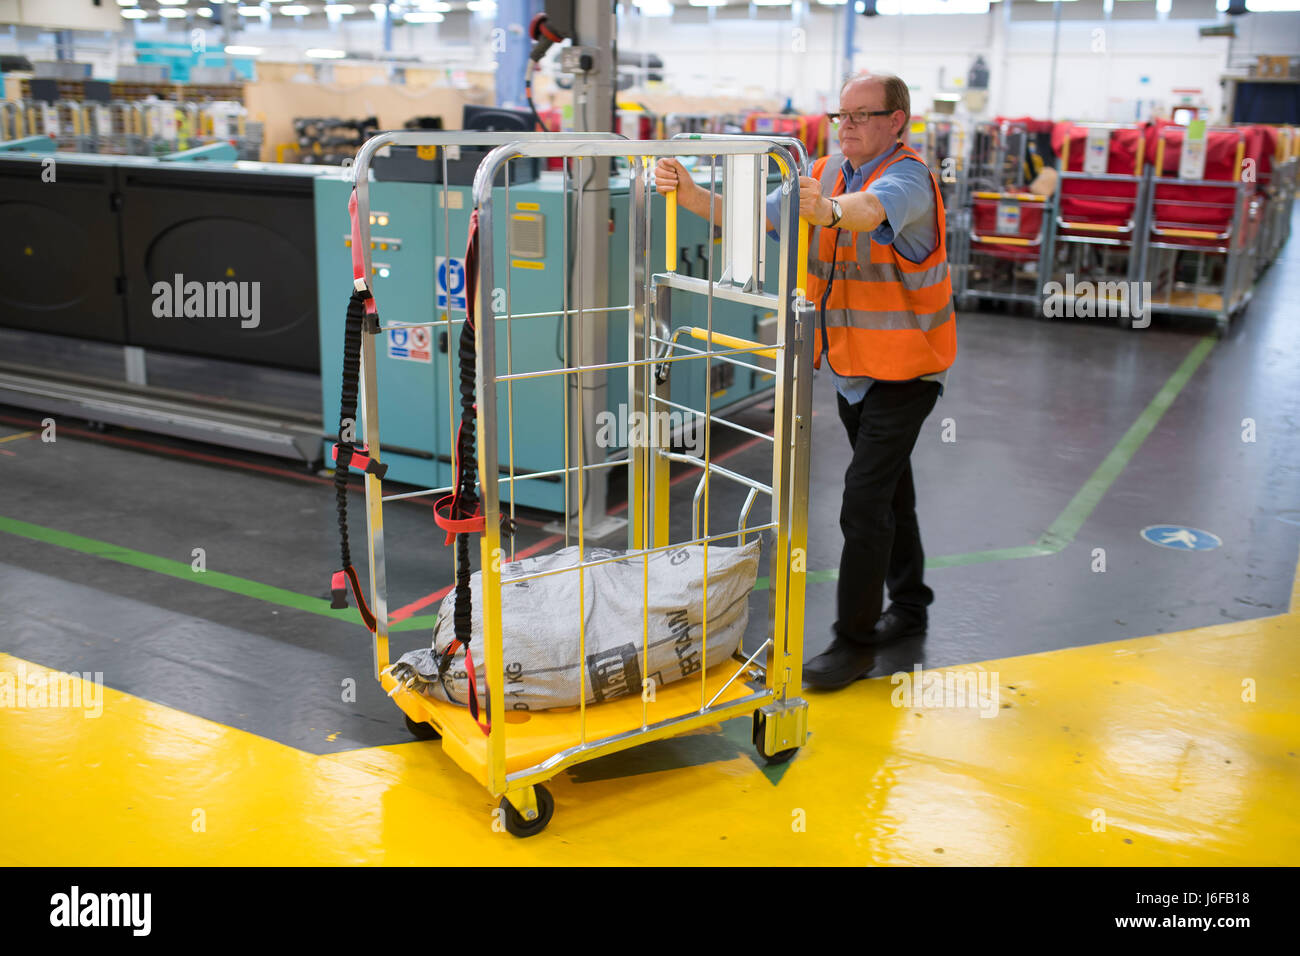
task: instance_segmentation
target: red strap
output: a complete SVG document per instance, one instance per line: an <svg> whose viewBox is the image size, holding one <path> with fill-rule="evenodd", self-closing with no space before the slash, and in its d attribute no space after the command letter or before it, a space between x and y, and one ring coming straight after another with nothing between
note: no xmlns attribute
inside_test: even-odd
<svg viewBox="0 0 1300 956"><path fill-rule="evenodd" d="M478 716L479 711L475 672L471 651L469 647L465 645L465 651L468 679L470 687L470 707L471 713L479 727L486 736L490 733L490 715L486 723L480 720Z"/></svg>
<svg viewBox="0 0 1300 956"><path fill-rule="evenodd" d="M358 609L364 624L373 633L377 633L377 620L362 595L362 591L359 579L354 567L349 565L341 570L333 573L331 579L331 589L334 600L330 607L337 609L343 609L347 608L346 599L346 591L349 583L357 603Z"/></svg>
<svg viewBox="0 0 1300 956"><path fill-rule="evenodd" d="M434 506L434 515L436 524L448 532L444 544L449 547L454 541L456 535L464 533L471 534L482 533L485 527L485 520L480 508L476 506L474 515L466 518L452 518L451 513L455 500L455 495L447 495L437 501Z"/></svg>
<svg viewBox="0 0 1300 956"><path fill-rule="evenodd" d="M351 224L351 246L354 280L364 280L368 289L370 286L369 279L365 273L362 238L358 213L358 202L355 187L351 194L348 205ZM372 291L371 296L367 301L366 308L367 314L375 314L376 308Z"/></svg>

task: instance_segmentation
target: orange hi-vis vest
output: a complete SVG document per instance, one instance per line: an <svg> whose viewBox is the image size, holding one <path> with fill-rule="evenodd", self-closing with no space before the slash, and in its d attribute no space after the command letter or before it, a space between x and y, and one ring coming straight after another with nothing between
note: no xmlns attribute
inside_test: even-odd
<svg viewBox="0 0 1300 956"><path fill-rule="evenodd" d="M910 262L891 245L877 243L867 234L841 228L815 227L809 246L817 255L809 260L808 299L820 312L814 338L816 367L820 367L824 335L831 369L842 376L902 382L943 371L952 365L956 352L955 312L946 250L944 206L937 182L930 174L935 197L937 248L920 263ZM826 197L842 195L845 185L840 154L819 158L811 172L820 182ZM913 149L901 145L865 179L863 191L894 163L912 160L924 162Z"/></svg>

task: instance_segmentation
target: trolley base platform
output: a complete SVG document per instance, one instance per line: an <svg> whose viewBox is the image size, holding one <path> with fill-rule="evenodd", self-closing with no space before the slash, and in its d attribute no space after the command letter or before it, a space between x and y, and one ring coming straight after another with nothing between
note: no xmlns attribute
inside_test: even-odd
<svg viewBox="0 0 1300 956"><path fill-rule="evenodd" d="M627 746L640 744L750 712L771 700L771 695L737 678L705 712L700 713L700 680L690 677L657 689L654 702L643 702L639 694L588 706L586 744L594 752L556 763L554 774L567 766L611 751L600 742L662 722L670 722L661 734L640 735L629 740ZM410 690L392 691L397 682L386 672L380 681L402 711L413 721L430 724L441 734L444 751L466 772L488 787L488 739L465 706L434 700ZM577 706L550 711L506 711L505 762L507 774L531 768L562 752L581 744ZM706 673L704 702L712 699L737 670L739 661L730 659L717 663ZM745 705L728 710L728 705L746 699Z"/></svg>

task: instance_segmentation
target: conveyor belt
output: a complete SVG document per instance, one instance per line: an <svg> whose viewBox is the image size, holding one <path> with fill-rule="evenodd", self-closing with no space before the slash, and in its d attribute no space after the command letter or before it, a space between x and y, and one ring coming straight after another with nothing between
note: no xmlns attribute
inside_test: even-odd
<svg viewBox="0 0 1300 956"><path fill-rule="evenodd" d="M240 402L209 402L179 393L152 388L147 391L120 383L32 370L0 364L0 403L97 422L144 429L158 433L293 459L312 465L321 462L323 428L319 420L310 415L279 409L268 411Z"/></svg>

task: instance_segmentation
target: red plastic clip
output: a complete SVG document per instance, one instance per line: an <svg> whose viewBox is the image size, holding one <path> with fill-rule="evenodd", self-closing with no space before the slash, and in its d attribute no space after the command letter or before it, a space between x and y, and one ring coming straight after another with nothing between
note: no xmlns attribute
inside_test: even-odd
<svg viewBox="0 0 1300 956"><path fill-rule="evenodd" d="M354 448L349 450L349 458L343 467L355 467L367 473L373 474L380 479L384 478L388 466L371 458L368 454L368 448L364 447L359 450ZM339 459L339 446L336 442L332 447L332 457L337 466Z"/></svg>

